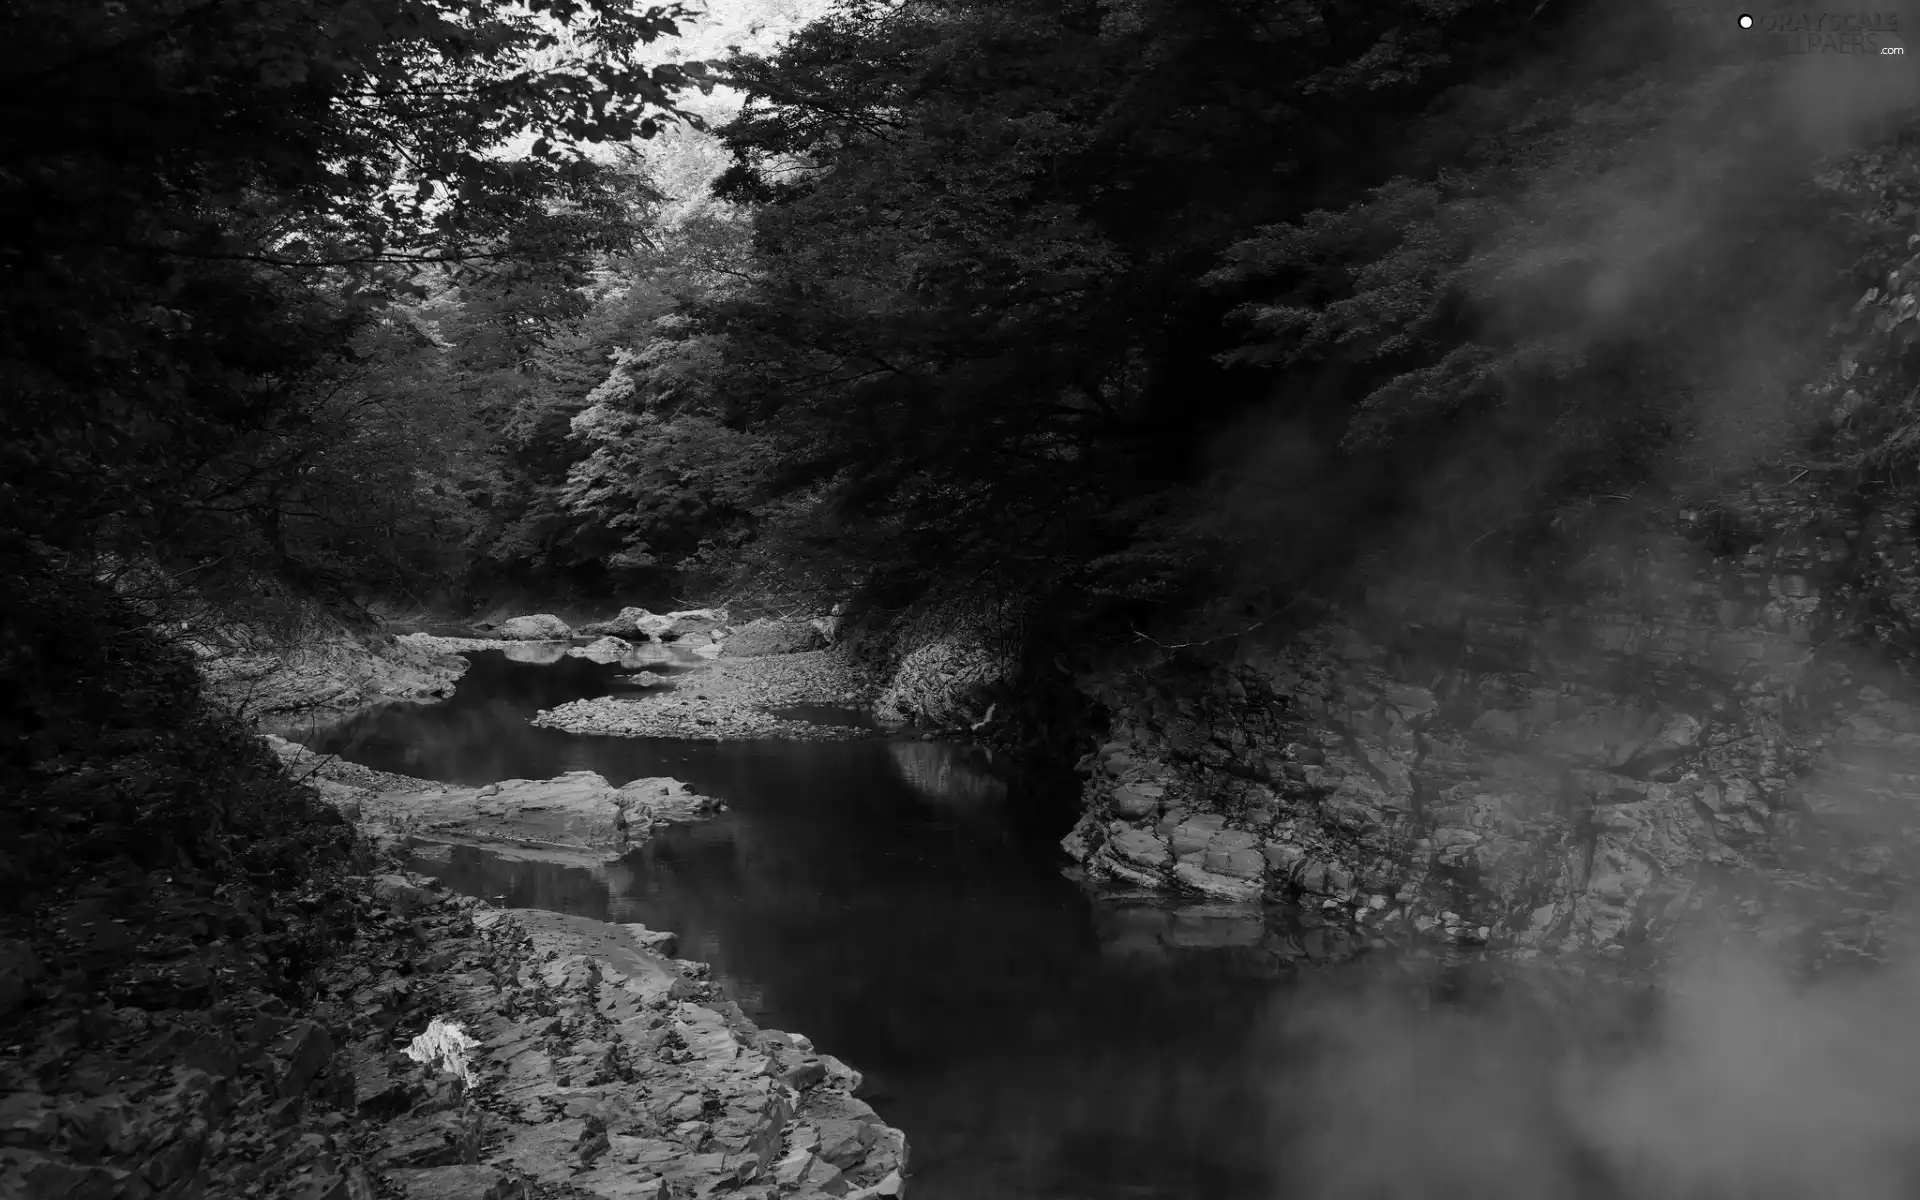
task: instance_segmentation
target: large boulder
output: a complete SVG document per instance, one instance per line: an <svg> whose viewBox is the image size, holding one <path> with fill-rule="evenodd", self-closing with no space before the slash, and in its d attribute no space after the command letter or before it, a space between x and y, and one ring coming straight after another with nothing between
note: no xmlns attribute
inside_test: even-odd
<svg viewBox="0 0 1920 1200"><path fill-rule="evenodd" d="M660 616L653 616L639 624L642 630L661 642L674 642L696 633L706 634L710 639L717 635L725 637L726 615L723 610L707 609L678 611Z"/></svg>
<svg viewBox="0 0 1920 1200"><path fill-rule="evenodd" d="M643 623L660 620L646 608L624 607L615 617L582 625L576 631L577 635L598 637L609 635L622 638L651 638Z"/></svg>
<svg viewBox="0 0 1920 1200"><path fill-rule="evenodd" d="M845 607L844 603L836 603L826 616L813 618L808 624L823 645L833 645L838 639L839 631Z"/></svg>
<svg viewBox="0 0 1920 1200"><path fill-rule="evenodd" d="M511 618L501 624L497 633L501 638L520 641L565 640L574 636L571 628L558 617L550 614L538 614Z"/></svg>
<svg viewBox="0 0 1920 1200"><path fill-rule="evenodd" d="M821 648L826 644L826 638L814 623L798 620L781 620L761 618L733 630L726 640L721 654L725 657L756 657L801 652Z"/></svg>

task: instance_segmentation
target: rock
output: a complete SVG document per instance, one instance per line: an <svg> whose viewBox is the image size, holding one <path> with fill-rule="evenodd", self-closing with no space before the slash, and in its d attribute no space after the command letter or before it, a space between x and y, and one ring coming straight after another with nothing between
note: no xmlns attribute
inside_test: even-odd
<svg viewBox="0 0 1920 1200"><path fill-rule="evenodd" d="M523 641L565 640L574 636L571 628L557 617L550 614L539 614L510 618L499 625L498 635L503 639Z"/></svg>
<svg viewBox="0 0 1920 1200"><path fill-rule="evenodd" d="M616 790L605 778L591 771L573 771L550 780L508 780L474 789L449 789L442 792L383 794L368 803L369 825L389 827L431 839L477 840L549 848L554 852L620 852L647 837L652 820L694 820L717 809L718 802L690 791L685 785L669 779L643 779Z"/></svg>
<svg viewBox="0 0 1920 1200"><path fill-rule="evenodd" d="M1647 710L1632 704L1592 710L1577 717L1557 722L1543 732L1540 739L1543 748L1576 761L1604 767L1620 767L1632 760L1660 729L1658 719Z"/></svg>
<svg viewBox="0 0 1920 1200"><path fill-rule="evenodd" d="M1182 861L1175 866L1174 875L1178 882L1205 895L1221 899L1240 901L1258 899L1262 889L1258 880L1241 879L1215 873L1191 861Z"/></svg>
<svg viewBox="0 0 1920 1200"><path fill-rule="evenodd" d="M832 645L837 643L844 605L836 603L827 616L812 619L809 624L822 645Z"/></svg>
<svg viewBox="0 0 1920 1200"><path fill-rule="evenodd" d="M415 912L432 903L433 895L400 875L382 875L373 880L370 889L372 895L395 910L404 914Z"/></svg>
<svg viewBox="0 0 1920 1200"><path fill-rule="evenodd" d="M1167 843L1145 830L1115 822L1109 831L1111 849L1125 860L1143 868L1156 869L1166 865L1169 855Z"/></svg>
<svg viewBox="0 0 1920 1200"><path fill-rule="evenodd" d="M677 935L671 932L650 930L644 925L634 923L621 926L633 937L636 942L647 949L664 957L671 957L676 954L678 946Z"/></svg>
<svg viewBox="0 0 1920 1200"><path fill-rule="evenodd" d="M710 640L715 630L724 630L726 619L724 611L712 609L681 610L661 616L651 616L636 623L637 627L660 642L675 642L693 633L705 634Z"/></svg>
<svg viewBox="0 0 1920 1200"><path fill-rule="evenodd" d="M1525 740L1520 715L1511 712L1499 710L1490 710L1483 713L1471 723L1471 728L1475 731L1481 733L1498 744L1505 746L1519 745Z"/></svg>
<svg viewBox="0 0 1920 1200"><path fill-rule="evenodd" d="M1115 815L1127 818L1136 818L1149 815L1157 811L1165 792L1164 785L1150 783L1121 784L1114 789L1111 804Z"/></svg>
<svg viewBox="0 0 1920 1200"><path fill-rule="evenodd" d="M846 1200L893 1200L905 1194L905 1184L900 1172L896 1170L890 1173L878 1184L871 1188L859 1189L846 1193Z"/></svg>
<svg viewBox="0 0 1920 1200"><path fill-rule="evenodd" d="M1385 698L1407 722L1415 722L1432 714L1438 709L1438 703L1432 692L1428 688L1397 684L1385 688Z"/></svg>
<svg viewBox="0 0 1920 1200"><path fill-rule="evenodd" d="M1073 829L1061 841L1061 849L1077 862L1084 862L1093 851L1101 838L1099 823L1091 812L1083 814Z"/></svg>
<svg viewBox="0 0 1920 1200"><path fill-rule="evenodd" d="M623 607L615 617L582 625L576 631L576 635L596 637L606 635L621 637L639 637L652 640L652 636L642 623L658 620L648 609L634 607Z"/></svg>
<svg viewBox="0 0 1920 1200"><path fill-rule="evenodd" d="M9 1188L0 1194L34 1200L114 1200L122 1195L133 1174L126 1170L104 1165L80 1165L55 1156L21 1148L0 1148L0 1180L10 1176L23 1188L17 1192Z"/></svg>
<svg viewBox="0 0 1920 1200"><path fill-rule="evenodd" d="M573 647L566 650L567 656L583 658L597 663L608 664L620 662L633 651L631 644L617 637L605 636L584 647Z"/></svg>
<svg viewBox="0 0 1920 1200"><path fill-rule="evenodd" d="M800 620L778 620L762 618L733 629L720 652L724 657L742 657L784 654L817 649L827 644L827 640L812 623Z"/></svg>
<svg viewBox="0 0 1920 1200"><path fill-rule="evenodd" d="M1266 861L1260 853L1252 849L1215 846L1209 846L1204 855L1202 865L1208 872L1240 879L1259 879L1264 873Z"/></svg>
<svg viewBox="0 0 1920 1200"><path fill-rule="evenodd" d="M325 1067L333 1052L332 1038L324 1026L312 1021L302 1021L295 1024L272 1050L272 1058L279 1068L274 1072L277 1093L284 1098L296 1097L302 1094L320 1071Z"/></svg>
<svg viewBox="0 0 1920 1200"><path fill-rule="evenodd" d="M817 1152L820 1158L841 1169L849 1169L864 1158L877 1139L878 1131L870 1122L847 1120L832 1120L820 1122Z"/></svg>
<svg viewBox="0 0 1920 1200"><path fill-rule="evenodd" d="M207 647L196 664L209 696L224 705L241 707L252 714L281 713L319 709L345 711L389 701L430 702L450 695L468 664L448 646L411 637L396 638L338 630L285 642L238 636L234 645L215 650Z"/></svg>
<svg viewBox="0 0 1920 1200"><path fill-rule="evenodd" d="M1172 831L1171 842L1174 855L1179 858L1203 850L1223 828L1225 818L1217 814L1204 814L1187 818Z"/></svg>
<svg viewBox="0 0 1920 1200"><path fill-rule="evenodd" d="M29 943L16 939L0 939L0 1020L8 1016L18 1009L24 1007L36 984L45 977L45 971Z"/></svg>
<svg viewBox="0 0 1920 1200"><path fill-rule="evenodd" d="M397 1187L406 1200L525 1200L530 1194L526 1187L506 1172L493 1167L480 1165L455 1165L435 1167L394 1169L385 1172L386 1178Z"/></svg>
<svg viewBox="0 0 1920 1200"><path fill-rule="evenodd" d="M1283 875L1290 875L1294 869L1306 856L1306 852L1300 846L1277 841L1269 841L1264 848L1264 856L1270 868Z"/></svg>

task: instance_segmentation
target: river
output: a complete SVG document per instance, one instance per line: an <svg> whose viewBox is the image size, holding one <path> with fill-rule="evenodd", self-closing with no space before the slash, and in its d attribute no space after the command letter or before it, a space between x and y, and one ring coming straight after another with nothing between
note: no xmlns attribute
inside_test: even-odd
<svg viewBox="0 0 1920 1200"><path fill-rule="evenodd" d="M572 658L537 666L483 651L446 703L381 707L330 726L279 729L319 750L382 769L464 785L590 769L618 783L668 774L729 805L715 820L672 829L605 871L506 860L464 847L435 869L451 887L501 903L637 922L680 934L682 956L711 963L714 977L756 1022L801 1032L869 1077L862 1095L910 1138L915 1200L1263 1199L1274 1195L1274 1153L1268 1110L1273 1057L1259 1050L1284 987L1227 945L1258 934L1244 914L1179 914L1094 900L1063 874L1058 841L1074 819L1071 786L1044 788L1001 777L976 748L913 740L691 742L568 735L528 724L537 709L609 692L625 669Z"/></svg>

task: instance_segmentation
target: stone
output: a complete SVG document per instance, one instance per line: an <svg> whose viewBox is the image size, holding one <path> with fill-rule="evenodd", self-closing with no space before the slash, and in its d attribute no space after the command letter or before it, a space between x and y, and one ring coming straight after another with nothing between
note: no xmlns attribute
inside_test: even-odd
<svg viewBox="0 0 1920 1200"><path fill-rule="evenodd" d="M1264 872L1266 861L1262 854L1251 849L1211 846L1205 852L1203 863L1205 870L1216 874L1244 879L1259 878Z"/></svg>
<svg viewBox="0 0 1920 1200"><path fill-rule="evenodd" d="M726 623L725 613L714 608L678 611L660 616L651 616L636 622L636 627L661 642L675 642L693 633L706 634L710 639L715 630L724 630Z"/></svg>
<svg viewBox="0 0 1920 1200"><path fill-rule="evenodd" d="M1225 818L1216 814L1206 814L1185 819L1172 833L1171 842L1174 854L1181 857L1204 849L1222 829Z"/></svg>
<svg viewBox="0 0 1920 1200"><path fill-rule="evenodd" d="M511 618L501 623L497 633L501 639L517 641L542 641L565 640L574 636L571 628L559 618L550 614L538 614Z"/></svg>
<svg viewBox="0 0 1920 1200"><path fill-rule="evenodd" d="M490 1166L469 1164L419 1168L400 1168L387 1171L385 1175L406 1200L526 1200L531 1195L526 1187L506 1172Z"/></svg>
<svg viewBox="0 0 1920 1200"><path fill-rule="evenodd" d="M1432 692L1427 688L1396 684L1385 688L1385 700L1394 707L1406 721L1413 722L1430 715L1438 710L1438 703Z"/></svg>
<svg viewBox="0 0 1920 1200"><path fill-rule="evenodd" d="M1110 831L1110 845L1113 851L1127 861L1141 867L1152 869L1165 866L1169 856L1167 844L1147 831L1139 828L1116 823Z"/></svg>
<svg viewBox="0 0 1920 1200"><path fill-rule="evenodd" d="M630 923L620 926L632 936L635 942L654 953L670 958L676 954L678 946L677 935L671 932L650 930L642 924Z"/></svg>
<svg viewBox="0 0 1920 1200"><path fill-rule="evenodd" d="M849 1169L864 1158L877 1137L877 1129L871 1122L848 1120L828 1120L819 1123L817 1153L827 1162L842 1169Z"/></svg>
<svg viewBox="0 0 1920 1200"><path fill-rule="evenodd" d="M772 1169L773 1178L783 1187L789 1189L798 1188L805 1181L816 1160L815 1155L808 1149L803 1146L797 1146Z"/></svg>
<svg viewBox="0 0 1920 1200"><path fill-rule="evenodd" d="M279 1067L276 1076L276 1090L281 1097L296 1097L302 1093L327 1063L333 1052L332 1038L325 1027L313 1021L300 1021L293 1026L274 1047L273 1056Z"/></svg>
<svg viewBox="0 0 1920 1200"><path fill-rule="evenodd" d="M511 843L526 855L598 852L595 862L618 853L646 837L654 820L693 821L719 809L718 802L692 792L682 782L661 778L637 780L618 790L594 771L573 771L549 780L507 780L478 789L449 789L442 792L383 794L368 802L369 824L402 828L423 839L443 838Z"/></svg>
<svg viewBox="0 0 1920 1200"><path fill-rule="evenodd" d="M890 1173L878 1184L873 1187L847 1193L847 1200L893 1200L905 1194L905 1185L901 1173L897 1170Z"/></svg>
<svg viewBox="0 0 1920 1200"><path fill-rule="evenodd" d="M812 623L798 619L780 620L762 618L732 629L720 653L724 657L752 657L794 653L817 649L825 645L826 640Z"/></svg>
<svg viewBox="0 0 1920 1200"><path fill-rule="evenodd" d="M374 879L370 889L373 896L396 911L406 915L416 912L432 903L432 894L400 875L383 875Z"/></svg>
<svg viewBox="0 0 1920 1200"><path fill-rule="evenodd" d="M651 635L642 626L642 622L657 619L645 608L623 607L615 617L581 626L575 630L576 635L597 637L604 635L619 637L639 637L652 640Z"/></svg>
<svg viewBox="0 0 1920 1200"><path fill-rule="evenodd" d="M1499 744L1509 746L1521 744L1525 739L1519 714L1501 710L1490 710L1483 713L1472 722L1470 728Z"/></svg>
<svg viewBox="0 0 1920 1200"><path fill-rule="evenodd" d="M820 1083L827 1078L828 1071L826 1065L817 1059L808 1059L784 1071L781 1077L783 1082L799 1091L803 1091Z"/></svg>
<svg viewBox="0 0 1920 1200"><path fill-rule="evenodd" d="M1306 856L1305 850L1294 844L1277 841L1271 841L1265 844L1264 856L1269 866L1278 873L1289 874Z"/></svg>
<svg viewBox="0 0 1920 1200"><path fill-rule="evenodd" d="M1135 783L1120 785L1114 789L1111 803L1114 814L1126 818L1135 818L1147 816L1157 811L1165 788L1159 784Z"/></svg>
<svg viewBox="0 0 1920 1200"><path fill-rule="evenodd" d="M849 1189L840 1169L825 1160L815 1157L808 1167L800 1182L802 1187L811 1188L828 1195L842 1195Z"/></svg>
<svg viewBox="0 0 1920 1200"><path fill-rule="evenodd" d="M605 636L587 646L570 648L565 652L568 656L581 658L601 664L618 663L632 653L633 648L631 644L617 637Z"/></svg>

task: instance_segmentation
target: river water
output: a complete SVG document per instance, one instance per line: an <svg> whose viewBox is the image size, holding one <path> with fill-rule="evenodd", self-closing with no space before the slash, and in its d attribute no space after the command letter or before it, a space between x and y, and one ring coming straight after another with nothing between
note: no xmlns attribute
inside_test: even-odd
<svg viewBox="0 0 1920 1200"><path fill-rule="evenodd" d="M529 725L535 710L613 690L626 669L570 658L538 666L482 652L447 703L389 706L329 727L279 730L320 750L381 769L465 785L591 769L618 785L636 777L670 775L730 806L713 821L671 830L605 871L506 860L464 847L436 871L454 888L498 902L643 923L680 934L682 956L711 963L715 980L761 1025L801 1032L869 1077L862 1095L909 1136L917 1200L1249 1199L1274 1195L1275 1151L1268 1111L1274 1060L1260 1049L1285 985L1262 975L1233 944L1258 939L1258 921L1233 912L1177 913L1094 901L1063 874L1058 841L1074 820L1072 789L1008 782L974 748L874 736L862 741L704 743L576 736Z"/></svg>

